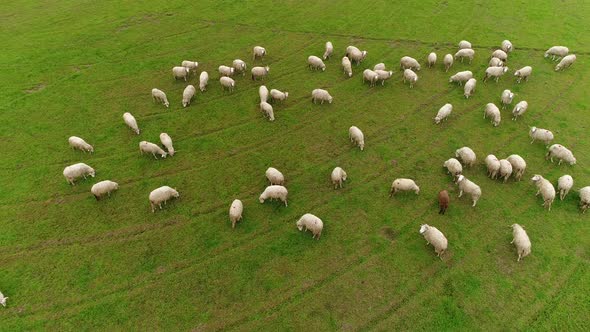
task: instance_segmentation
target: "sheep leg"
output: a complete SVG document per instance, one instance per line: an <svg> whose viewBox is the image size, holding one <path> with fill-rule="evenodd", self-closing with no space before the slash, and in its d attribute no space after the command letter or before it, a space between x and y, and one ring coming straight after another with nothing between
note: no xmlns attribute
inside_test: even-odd
<svg viewBox="0 0 590 332"><path fill-rule="evenodd" d="M152 154L157 161L157 157L155 153L152 153Z"/></svg>
<svg viewBox="0 0 590 332"><path fill-rule="evenodd" d="M458 197L461 197L463 193L463 190L461 189L459 194Z"/></svg>
<svg viewBox="0 0 590 332"><path fill-rule="evenodd" d="M562 161L562 159L559 159L558 165L561 165Z"/></svg>
<svg viewBox="0 0 590 332"><path fill-rule="evenodd" d="M513 240L509 243L512 244L513 244L515 240L514 237Z"/></svg>

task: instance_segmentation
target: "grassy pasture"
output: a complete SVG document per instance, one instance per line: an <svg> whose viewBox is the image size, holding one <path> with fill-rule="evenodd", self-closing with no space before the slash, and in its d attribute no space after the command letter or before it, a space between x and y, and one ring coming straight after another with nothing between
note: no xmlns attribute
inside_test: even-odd
<svg viewBox="0 0 590 332"><path fill-rule="evenodd" d="M7 308L0 308L1 330L383 330L588 330L590 279L590 216L579 214L576 191L546 212L529 178L539 173L555 183L561 174L573 175L575 190L590 184L589 95L590 34L586 33L590 7L585 1L542 2L422 1L415 3L335 1L154 1L147 3L111 1L39 1L0 1L0 36L4 46L0 56L0 206L0 290L9 298ZM290 93L288 101L275 107L275 123L266 122L258 110L258 83L238 75L235 93L222 93L216 68L240 57L252 68L251 47L258 44L267 47L270 75L264 84ZM407 54L422 61L434 49L440 58L436 69L423 68L413 90L401 83L401 71L381 88L361 84L361 71L381 61L396 71L399 58ZM440 165L462 146L474 148L480 163L463 173L482 187L483 196L474 209L467 197L457 198L458 191ZM511 75L482 83L489 55L506 37L516 46L507 63L511 70L530 64L534 69L529 82L517 85ZM198 94L189 109L180 105L185 82L173 81L170 68L193 58L211 75L209 90ZM503 159L514 152L524 157L528 166L524 181L503 183L486 178L483 160L490 152ZM553 130L557 142L571 148L578 161L575 166L545 162L543 143L529 144L528 129L531 125ZM506 110L497 129L482 118L484 104L498 101L505 87L517 93L515 101L528 100L530 110L515 123ZM257 201L266 184L264 170L272 165L286 174L290 206ZM170 133L178 154L158 162L137 152L139 140L157 141L161 131ZM449 238L449 251L441 262L417 231L423 222L438 227ZM571 68L557 74L543 53L549 46L564 44L579 58ZM456 63L447 74L442 68L442 56L453 53L459 40L471 40L477 53L473 64ZM517 264L509 224L524 224L533 244L533 254ZM178 188L182 197L153 215L146 196L162 184ZM64 166L83 161L96 168L98 177L69 186L62 176ZM326 227L319 242L295 229L295 221L307 211L321 217ZM349 80L341 72L340 59L347 44L370 52ZM466 101L461 87L448 83L448 76L460 70L472 70L479 82L475 94ZM333 41L336 51L325 72L310 72L305 65L308 54L322 55L326 40ZM421 187L421 195L403 194L388 198L390 184L395 177L413 177ZM96 202L89 191L92 184L106 178L121 184L111 199ZM233 231L226 213L234 197L245 203L244 219ZM67 138L73 134L84 138L97 149L93 156L68 149ZM335 98L332 105L312 105L309 95L312 88L326 87ZM334 166L342 166L350 176L343 189L334 191L328 177ZM347 130L353 124L365 133L366 148L362 152L348 144ZM445 217L438 215L436 195L440 189L450 190L451 206ZM432 124L437 110L448 101L455 106L451 118L440 126ZM168 94L170 109L151 103L150 90L156 86ZM129 110L137 118L142 134L137 136L124 126L121 115Z"/></svg>

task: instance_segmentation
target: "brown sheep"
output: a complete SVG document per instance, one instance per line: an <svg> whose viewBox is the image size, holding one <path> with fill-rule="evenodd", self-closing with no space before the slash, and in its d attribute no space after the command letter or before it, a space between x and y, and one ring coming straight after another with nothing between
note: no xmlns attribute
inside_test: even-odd
<svg viewBox="0 0 590 332"><path fill-rule="evenodd" d="M440 211L439 209L439 214L445 214L446 210L447 210L449 205L450 199L448 192L445 190L443 190L439 192L438 196Z"/></svg>

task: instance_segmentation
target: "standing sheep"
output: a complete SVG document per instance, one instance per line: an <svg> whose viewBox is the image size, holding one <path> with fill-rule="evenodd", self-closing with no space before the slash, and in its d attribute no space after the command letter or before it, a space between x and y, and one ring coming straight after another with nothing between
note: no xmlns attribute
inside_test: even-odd
<svg viewBox="0 0 590 332"><path fill-rule="evenodd" d="M586 211L590 206L590 186L585 186L587 187L584 187L579 190L580 202L580 207L583 213L587 212Z"/></svg>
<svg viewBox="0 0 590 332"><path fill-rule="evenodd" d="M267 53L265 48L260 46L256 46L254 47L253 48L253 60L257 59L255 58L259 58L263 61L263 57L266 56Z"/></svg>
<svg viewBox="0 0 590 332"><path fill-rule="evenodd" d="M0 304L4 307L6 307L6 302L9 297L5 297L1 291L0 293Z"/></svg>
<svg viewBox="0 0 590 332"><path fill-rule="evenodd" d="M443 167L447 168L447 173L452 175L453 178L456 178L456 176L461 174L462 172L462 166L460 162L456 159L454 158L450 158L444 162Z"/></svg>
<svg viewBox="0 0 590 332"><path fill-rule="evenodd" d="M575 55L571 54L573 55L569 55L565 56L557 65L556 64L555 71L559 71L566 68L570 67L576 60L576 55Z"/></svg>
<svg viewBox="0 0 590 332"><path fill-rule="evenodd" d="M491 58L495 57L503 61L504 62L506 62L508 57L507 53L502 50L498 49L499 50L496 50L492 53Z"/></svg>
<svg viewBox="0 0 590 332"><path fill-rule="evenodd" d="M104 195L107 194L109 198L112 191L118 190L118 183L109 180L105 180L94 184L91 188L91 192L94 196L97 201Z"/></svg>
<svg viewBox="0 0 590 332"><path fill-rule="evenodd" d="M171 137L166 133L161 133L159 137L160 137L161 144L167 149L168 153L170 156L174 156L175 152L175 151Z"/></svg>
<svg viewBox="0 0 590 332"><path fill-rule="evenodd" d="M410 69L405 69L403 75L403 80L404 84L407 80L409 82L410 86L410 88L413 88L413 85L417 82L418 78L418 75Z"/></svg>
<svg viewBox="0 0 590 332"><path fill-rule="evenodd" d="M386 67L384 63L379 63L375 65L373 69L374 71L381 70L386 70Z"/></svg>
<svg viewBox="0 0 590 332"><path fill-rule="evenodd" d="M420 191L420 189L412 179L400 178L393 180L393 182L390 190L390 194L389 196L391 197L397 193L395 192L402 191L414 191L416 195L418 195Z"/></svg>
<svg viewBox="0 0 590 332"><path fill-rule="evenodd" d="M192 61L184 60L183 62L182 60L181 66L189 69L190 72L194 72L196 73L199 63L196 61Z"/></svg>
<svg viewBox="0 0 590 332"><path fill-rule="evenodd" d="M505 52L507 53L512 52L513 48L513 47L512 43L508 40L503 40L501 44L501 49Z"/></svg>
<svg viewBox="0 0 590 332"><path fill-rule="evenodd" d="M459 175L457 179L457 183L460 190L460 192L458 197L462 197L463 192L470 194L472 199L473 203L472 207L475 207L477 202L481 196L482 192L480 187L473 182L469 180L463 175Z"/></svg>
<svg viewBox="0 0 590 332"><path fill-rule="evenodd" d="M350 77L352 76L352 69L351 62L349 58L345 56L345 57L342 58L342 65L344 73Z"/></svg>
<svg viewBox="0 0 590 332"><path fill-rule="evenodd" d="M173 72L173 76L175 80L180 79L184 79L185 83L186 82L190 72L190 69L185 67L179 66L175 66L177 67L173 67L172 72Z"/></svg>
<svg viewBox="0 0 590 332"><path fill-rule="evenodd" d="M505 74L509 69L508 67L487 67L485 71L485 75L483 81L486 82L489 77L494 77L496 82L498 82L499 78Z"/></svg>
<svg viewBox="0 0 590 332"><path fill-rule="evenodd" d="M268 180L269 180L271 186L272 185L284 185L285 181L284 176L280 171L275 168L271 167L270 167L266 170L265 175Z"/></svg>
<svg viewBox="0 0 590 332"><path fill-rule="evenodd" d="M571 151L565 147L559 144L552 144L554 145L550 146L546 155L546 159L550 158L551 162L553 162L553 157L555 157L559 159L559 161L558 165L560 165L562 161L565 161L571 165L575 165L576 163L576 159Z"/></svg>
<svg viewBox="0 0 590 332"><path fill-rule="evenodd" d="M159 154L162 158L166 158L167 154L166 152L157 145L153 143L145 141L141 141L139 144L140 155L144 153L152 154L155 159L158 159L156 155Z"/></svg>
<svg viewBox="0 0 590 332"><path fill-rule="evenodd" d="M488 68L489 67L502 67L504 66L504 62L498 58L494 57L492 57L489 62Z"/></svg>
<svg viewBox="0 0 590 332"><path fill-rule="evenodd" d="M500 162L500 169L499 171L500 175L500 179L504 177L504 183L507 182L507 181L512 174L513 168L512 170L512 165L509 161L505 159L502 159L498 162Z"/></svg>
<svg viewBox="0 0 590 332"><path fill-rule="evenodd" d="M363 72L363 84L365 81L369 81L371 87L375 86L375 84L377 81L379 77L377 73L369 69L365 69Z"/></svg>
<svg viewBox="0 0 590 332"><path fill-rule="evenodd" d="M449 83L458 82L461 86L462 84L462 83L467 81L472 78L473 78L473 73L470 71L460 71L462 72L458 72L454 75L449 78Z"/></svg>
<svg viewBox="0 0 590 332"><path fill-rule="evenodd" d="M449 206L450 200L449 194L447 190L443 190L438 193L439 206L439 214L443 214L444 215Z"/></svg>
<svg viewBox="0 0 590 332"><path fill-rule="evenodd" d="M555 193L556 195L555 189L551 183L551 182L542 177L541 175L535 174L531 179L535 184L537 186L538 190L535 196L538 196L541 192L544 202L542 206L546 208L550 211L553 202L555 198Z"/></svg>
<svg viewBox="0 0 590 332"><path fill-rule="evenodd" d="M506 106L512 103L512 102L514 95L510 90L507 89L502 92L501 99L502 109L505 109Z"/></svg>
<svg viewBox="0 0 590 332"><path fill-rule="evenodd" d="M530 66L526 66L516 71L513 75L517 77L517 83L520 83L523 78L528 82L528 77L531 75L532 71L532 67Z"/></svg>
<svg viewBox="0 0 590 332"><path fill-rule="evenodd" d="M155 88L151 90L152 98L154 103L159 102L161 102L167 109L169 106L169 102L168 102L166 94L162 91L156 88Z"/></svg>
<svg viewBox="0 0 590 332"><path fill-rule="evenodd" d="M429 69L430 68L434 66L435 66L437 60L437 56L435 52L432 52L428 55L427 60Z"/></svg>
<svg viewBox="0 0 590 332"><path fill-rule="evenodd" d="M235 82L232 78L224 76L223 75L220 79L220 82L223 92L226 88L229 92L233 92L233 91L235 88Z"/></svg>
<svg viewBox="0 0 590 332"><path fill-rule="evenodd" d="M445 72L449 72L448 71L453 64L454 60L453 56L450 54L446 54L443 59L443 61L445 68Z"/></svg>
<svg viewBox="0 0 590 332"><path fill-rule="evenodd" d="M560 200L563 200L569 192L570 190L573 186L574 182L573 178L569 175L562 175L558 180L558 186L557 190L559 191L560 195Z"/></svg>
<svg viewBox="0 0 590 332"><path fill-rule="evenodd" d="M517 103L514 108L512 112L513 116L512 120L516 121L519 116L521 116L527 111L528 107L528 102L526 101L522 101L518 103Z"/></svg>
<svg viewBox="0 0 590 332"><path fill-rule="evenodd" d="M501 165L500 161L499 161L495 155L491 154L485 158L485 162L487 169L487 175L492 179L496 179L497 176L500 171Z"/></svg>
<svg viewBox="0 0 590 332"><path fill-rule="evenodd" d="M467 100L471 94L475 92L476 84L476 79L472 78L466 82L466 83L464 87L464 96L465 96Z"/></svg>
<svg viewBox="0 0 590 332"><path fill-rule="evenodd" d="M275 89L271 89L270 93L272 101L283 101L287 99L289 94L288 92L283 92L279 90Z"/></svg>
<svg viewBox="0 0 590 332"><path fill-rule="evenodd" d="M496 127L500 124L501 120L501 114L499 109L496 105L492 103L487 103L484 109L484 119L488 116L495 127Z"/></svg>
<svg viewBox="0 0 590 332"><path fill-rule="evenodd" d="M466 146L456 150L455 154L456 158L460 158L464 165L468 167L471 167L475 165L476 159L476 155L472 149Z"/></svg>
<svg viewBox="0 0 590 332"><path fill-rule="evenodd" d="M333 98L328 92L328 91L321 89L314 89L311 94L312 98L312 101L315 105L316 101L320 101L323 105L324 101L328 101L329 104L331 104L333 100Z"/></svg>
<svg viewBox="0 0 590 332"><path fill-rule="evenodd" d="M326 60L332 55L333 51L333 45L329 40L325 45L325 52L323 56L323 59Z"/></svg>
<svg viewBox="0 0 590 332"><path fill-rule="evenodd" d="M340 167L335 167L331 174L331 180L333 185L334 183L334 189L337 189L338 187L342 188L343 182L347 180L347 173Z"/></svg>
<svg viewBox="0 0 590 332"><path fill-rule="evenodd" d="M88 144L85 140L79 137L75 136L72 136L68 138L68 142L71 148L74 149L78 149L84 152L88 152L93 153L94 149L92 145Z"/></svg>
<svg viewBox="0 0 590 332"><path fill-rule="evenodd" d="M459 50L464 49L470 49L472 48L472 44L469 42L465 40L461 40L458 45L459 49Z"/></svg>
<svg viewBox="0 0 590 332"><path fill-rule="evenodd" d="M415 69L416 71L420 71L421 67L419 63L416 59L413 58L408 56L405 56L400 59L400 66L402 70L409 69Z"/></svg>
<svg viewBox="0 0 590 332"><path fill-rule="evenodd" d="M264 203L266 199L280 199L283 203L284 201L285 206L288 206L287 201L288 191L284 186L278 185L273 185L266 187L266 188L260 196L259 199L260 203Z"/></svg>
<svg viewBox="0 0 590 332"><path fill-rule="evenodd" d="M234 69L235 73L242 73L242 76L244 76L246 71L247 67L246 63L242 60L240 59L236 59L232 61L232 66Z"/></svg>
<svg viewBox="0 0 590 332"><path fill-rule="evenodd" d="M550 56L551 56L551 60L555 60L553 61L559 60L564 57L568 55L569 51L570 50L566 47L562 46L553 46L546 51L544 57L546 58Z"/></svg>
<svg viewBox="0 0 590 332"><path fill-rule="evenodd" d="M455 59L460 58L462 63L464 58L468 58L469 60L469 64L471 64L474 57L475 51L472 49L462 49L455 53L454 57Z"/></svg>
<svg viewBox="0 0 590 332"><path fill-rule="evenodd" d="M206 90L206 88L208 84L209 75L208 74L206 71L202 71L199 78L199 87L201 92L207 91Z"/></svg>
<svg viewBox="0 0 590 332"><path fill-rule="evenodd" d="M517 263L523 258L529 255L531 251L531 243L529 238L526 232L523 227L518 224L511 225L513 232L513 239L511 242L512 245L514 243L517 250L518 256Z"/></svg>
<svg viewBox="0 0 590 332"><path fill-rule="evenodd" d="M251 70L251 76L252 80L256 80L259 78L263 79L268 75L270 67L268 66L264 67L253 67Z"/></svg>
<svg viewBox="0 0 590 332"><path fill-rule="evenodd" d="M319 240L321 233L323 229L323 223L321 219L314 215L309 213L305 213L296 223L296 225L299 231L305 231L310 230L314 236L312 238Z"/></svg>
<svg viewBox="0 0 590 332"><path fill-rule="evenodd" d="M420 228L420 234L423 235L427 242L427 245L432 244L438 257L442 260L442 256L447 249L448 245L448 241L442 232L439 231L436 227L427 225L428 224L423 224Z"/></svg>
<svg viewBox="0 0 590 332"><path fill-rule="evenodd" d="M95 170L91 167L84 163L77 163L64 168L63 174L69 184L74 185L76 180L82 176L86 180L86 175L90 175L91 177L95 177Z"/></svg>
<svg viewBox="0 0 590 332"><path fill-rule="evenodd" d="M190 105L191 101L194 96L196 92L196 90L194 86L193 85L189 85L184 89L183 94L183 98L182 103L183 107L188 107L186 106Z"/></svg>
<svg viewBox="0 0 590 332"><path fill-rule="evenodd" d="M513 154L506 158L510 163L512 165L513 173L514 176L517 181L521 180L524 173L527 165L524 159L520 156L516 154Z"/></svg>
<svg viewBox="0 0 590 332"><path fill-rule="evenodd" d="M355 146L359 146L360 150L363 151L364 149L364 135L361 130L357 127L352 125L349 129L349 136L350 140Z"/></svg>
<svg viewBox="0 0 590 332"><path fill-rule="evenodd" d="M352 62L356 62L357 66L365 59L368 53L366 50L361 51L357 48L353 46L348 46L346 50L346 55Z"/></svg>
<svg viewBox="0 0 590 332"><path fill-rule="evenodd" d="M320 69L325 72L326 66L322 60L322 59L316 56L312 55L308 57L308 68L312 70L315 70Z"/></svg>
<svg viewBox="0 0 590 332"><path fill-rule="evenodd" d="M259 92L260 102L267 102L268 100L269 92L268 88L264 85L261 85L259 88Z"/></svg>
<svg viewBox="0 0 590 332"><path fill-rule="evenodd" d="M434 119L435 123L435 124L439 124L442 120L446 120L450 115L452 111L453 107L450 103L447 103L440 108L437 114Z"/></svg>
<svg viewBox="0 0 590 332"><path fill-rule="evenodd" d="M177 190L168 186L162 186L150 192L149 196L150 206L153 214L155 211L157 206L161 211L162 207L162 203L166 204L167 201L173 198L179 198L179 194Z"/></svg>
<svg viewBox="0 0 590 332"><path fill-rule="evenodd" d="M384 86L385 81L392 77L393 73L393 71L389 71L381 70L378 69L373 71L378 75L378 81L381 81L382 86Z"/></svg>
<svg viewBox="0 0 590 332"><path fill-rule="evenodd" d="M532 144L535 140L539 140L543 142L546 146L548 146L554 138L554 136L552 132L546 129L539 128L535 127L531 127L529 132L529 136L532 138L531 143Z"/></svg>
<svg viewBox="0 0 590 332"><path fill-rule="evenodd" d="M128 112L127 112L123 114L123 118L126 125L131 129L138 135L139 135L140 131L136 120L132 114Z"/></svg>
<svg viewBox="0 0 590 332"><path fill-rule="evenodd" d="M232 67L222 65L218 67L218 71L220 75L220 77L226 76L229 77L233 76L235 69Z"/></svg>
<svg viewBox="0 0 590 332"><path fill-rule="evenodd" d="M266 102L261 102L260 105L260 109L263 114L268 117L271 122L275 120L273 106Z"/></svg>
<svg viewBox="0 0 590 332"><path fill-rule="evenodd" d="M236 223L242 219L243 208L243 204L241 200L237 199L235 199L232 203L229 210L229 217L232 224L232 229L235 228Z"/></svg>

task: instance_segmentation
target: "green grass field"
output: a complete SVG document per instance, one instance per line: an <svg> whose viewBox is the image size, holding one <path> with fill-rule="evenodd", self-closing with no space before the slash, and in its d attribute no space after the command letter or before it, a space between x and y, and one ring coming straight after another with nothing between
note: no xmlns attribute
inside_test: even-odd
<svg viewBox="0 0 590 332"><path fill-rule="evenodd" d="M7 308L0 308L0 330L264 330L380 330L588 330L590 306L590 214L579 213L577 189L590 184L590 127L588 2L582 0L533 2L453 1L424 1L408 4L385 1L152 1L147 3L112 1L20 1L0 2L0 36L4 46L0 56L0 291L9 297ZM221 92L216 67L241 57L252 67L251 48L259 44L268 48L266 63L272 68L265 85L289 92L289 100L275 108L276 122L265 121L258 109L258 83L238 75L235 93ZM474 209L468 197L457 198L458 190L441 165L465 144L476 151L479 165L463 173L482 187L483 195ZM361 84L362 70L382 61L395 71L402 55L414 56L424 64L414 89L401 83L401 71L381 88ZM190 108L182 109L181 98L186 83L172 80L171 69L183 60L196 60L211 76L208 92L198 93ZM487 179L483 160L488 153L503 158L515 153L524 157L528 165L524 181L503 183ZM539 173L555 183L562 174L572 174L575 188L564 201L556 200L550 213L543 209L530 178ZM560 143L572 149L578 161L575 166L545 162L543 143L529 144L529 126L551 129ZM499 103L500 92L507 88L517 93L515 101L528 100L530 108L516 123L505 110L498 128L482 118L485 103ZM257 201L266 184L265 169L273 165L286 175L290 206ZM510 73L498 82L482 82L489 55L506 38L516 47L509 58ZM171 135L178 154L162 161L138 154L139 140L157 142L161 131ZM438 227L449 239L448 253L441 261L417 231L423 222ZM457 63L445 74L441 57L454 52L460 39L471 40L477 53L472 65ZM153 215L149 210L148 193L163 184L178 188L181 197ZM555 63L543 58L544 50L554 45L566 45L579 59L570 69L555 73ZM517 264L509 224L524 224L532 242L532 254ZM368 57L348 80L341 72L340 59L349 44L368 51ZM69 186L62 175L64 166L83 161L96 169L97 177ZM296 220L307 211L324 219L324 231L319 242L295 227ZM448 83L448 76L460 70L472 70L479 82L475 94L466 101L461 87ZM336 51L325 72L310 72L306 65L307 55L322 55L327 40L332 41ZM392 180L399 177L413 178L422 188L419 196L409 193L387 198ZM92 184L109 178L121 186L111 198L96 202L90 191ZM244 220L232 231L227 212L234 197L245 202ZM313 105L309 99L312 88L326 87L335 98L332 105ZM67 137L80 135L96 148L92 155L68 149ZM329 176L334 166L342 166L350 175L342 190L333 190ZM349 144L348 129L353 124L364 130L366 145L363 152ZM450 120L436 127L431 119L447 101L455 106ZM511 70L529 65L535 69L528 83L516 85ZM452 194L448 215L438 215L437 193L444 188ZM155 86L168 93L170 109L152 103L150 91ZM134 113L142 132L138 137L123 125L122 113ZM436 69L425 68L426 55L434 50L440 58Z"/></svg>

